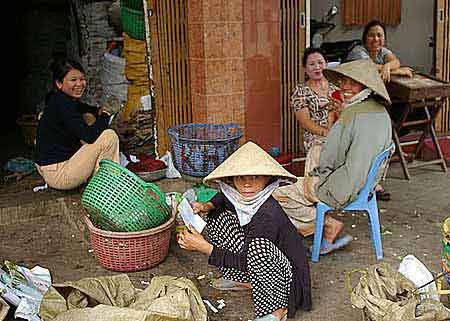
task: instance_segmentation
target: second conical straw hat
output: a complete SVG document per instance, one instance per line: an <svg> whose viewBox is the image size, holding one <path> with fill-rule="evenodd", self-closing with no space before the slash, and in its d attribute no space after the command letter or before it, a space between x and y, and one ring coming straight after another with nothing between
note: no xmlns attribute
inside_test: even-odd
<svg viewBox="0 0 450 321"><path fill-rule="evenodd" d="M210 183L214 181L229 177L251 175L260 175L281 177L289 180L292 182L297 182L297 177L286 170L280 164L258 145L252 142L247 142L232 154L228 158L206 177L203 179L204 183Z"/></svg>
<svg viewBox="0 0 450 321"><path fill-rule="evenodd" d="M338 80L341 76L345 76L350 78L362 84L368 88L372 90L381 97L390 105L391 101L388 93L383 81L380 76L375 64L369 59L361 59L338 65L333 68L326 68L323 72L326 78L332 82L338 85Z"/></svg>

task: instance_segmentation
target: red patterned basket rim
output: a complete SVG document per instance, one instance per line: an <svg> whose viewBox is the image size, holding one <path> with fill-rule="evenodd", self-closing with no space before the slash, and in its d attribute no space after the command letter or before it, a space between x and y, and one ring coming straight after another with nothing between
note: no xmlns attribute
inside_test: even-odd
<svg viewBox="0 0 450 321"><path fill-rule="evenodd" d="M84 216L84 219L87 225L89 230L94 233L106 237L111 237L123 239L127 239L131 238L142 237L151 235L156 234L167 229L174 223L176 214L175 215L175 211L172 211L172 214L169 220L165 223L161 225L154 228L144 230L135 232L116 232L103 230L98 228L94 226L88 216Z"/></svg>

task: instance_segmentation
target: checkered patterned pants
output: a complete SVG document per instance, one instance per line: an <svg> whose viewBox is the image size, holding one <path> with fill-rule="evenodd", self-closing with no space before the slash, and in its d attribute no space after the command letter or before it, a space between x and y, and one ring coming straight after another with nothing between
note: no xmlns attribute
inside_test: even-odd
<svg viewBox="0 0 450 321"><path fill-rule="evenodd" d="M246 272L231 268L219 267L224 279L232 280L238 282L250 282L252 286L252 293L256 317L261 317L281 308L286 308L288 305L288 300L292 278L292 268L290 263L286 256L270 241L264 238L253 238L249 244L247 254L247 270ZM240 225L236 214L230 211L226 211L215 217L209 217L207 223L206 227L209 240L213 245L229 251L233 253L240 253L244 245L244 233L243 229Z"/></svg>

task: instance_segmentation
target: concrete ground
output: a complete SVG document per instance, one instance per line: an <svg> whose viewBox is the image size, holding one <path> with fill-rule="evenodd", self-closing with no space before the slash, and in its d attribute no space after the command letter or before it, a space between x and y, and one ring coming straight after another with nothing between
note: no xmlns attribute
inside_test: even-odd
<svg viewBox="0 0 450 321"><path fill-rule="evenodd" d="M42 183L40 177L28 177L16 183L11 183L0 187L0 263L9 260L30 267L38 265L49 269L55 283L95 276L116 274L120 273L104 269L97 261L90 249L89 235L82 220L84 210L80 203L79 191L61 192L48 190L33 193L31 188ZM440 271L441 238L440 229L444 218L450 215L450 172L443 173L438 166L433 165L411 170L412 180L404 180L399 163L393 163L383 186L393 194L390 202L378 202L383 234L384 261L396 269L402 258L408 254L413 254L425 264L429 270L436 273ZM346 231L354 236L355 240L343 250L321 258L319 263L311 263L313 302L313 310L309 312L298 311L295 320L362 320L361 312L351 307L349 295L344 283L347 273L354 269L363 268L376 262L374 250L371 248L367 216L359 213L348 214L338 217L345 222ZM200 254L184 251L178 247L172 234L169 255L162 263L152 269L128 274L136 287L142 288L155 275L171 275L188 277L197 285L203 298L215 303L222 297L227 305L217 313L207 312L211 321L233 321L254 319L250 292L221 292L210 287L208 280L218 275L215 268L207 265L207 258ZM193 185L193 181L180 179L174 180L163 179L155 183L164 191L183 191ZM310 236L305 242L309 247L313 240Z"/></svg>

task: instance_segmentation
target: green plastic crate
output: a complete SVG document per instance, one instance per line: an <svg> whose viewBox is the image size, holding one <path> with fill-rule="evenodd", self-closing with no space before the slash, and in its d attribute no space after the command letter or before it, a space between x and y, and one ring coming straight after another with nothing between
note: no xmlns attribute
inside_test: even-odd
<svg viewBox="0 0 450 321"><path fill-rule="evenodd" d="M123 31L130 37L137 40L145 40L145 23L144 14L143 10L136 10L125 6L121 6L121 18Z"/></svg>
<svg viewBox="0 0 450 321"><path fill-rule="evenodd" d="M129 9L139 10L143 10L143 1L141 0L120 0L120 5L126 7L131 8Z"/></svg>

